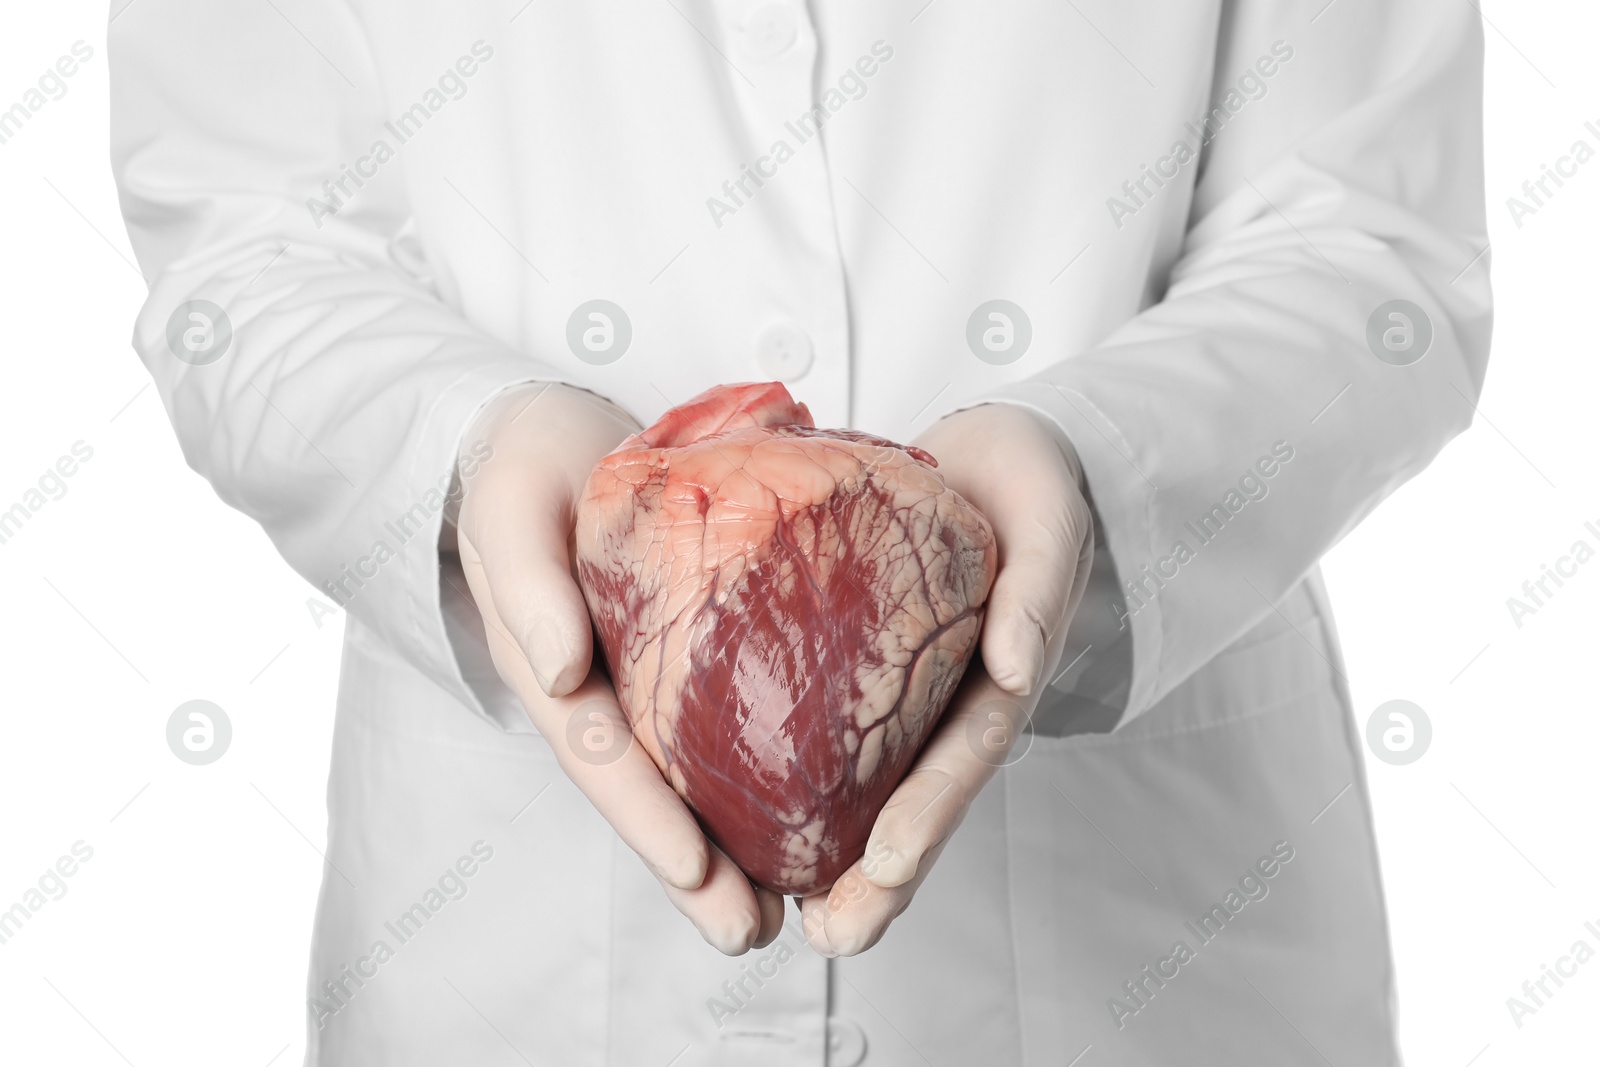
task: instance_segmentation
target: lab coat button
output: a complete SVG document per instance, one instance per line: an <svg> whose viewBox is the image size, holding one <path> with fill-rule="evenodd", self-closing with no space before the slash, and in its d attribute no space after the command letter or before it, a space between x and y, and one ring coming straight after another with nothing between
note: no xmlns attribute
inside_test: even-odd
<svg viewBox="0 0 1600 1067"><path fill-rule="evenodd" d="M781 381L790 381L803 377L812 366L814 359L812 342L805 332L793 323L781 322L768 327L761 335L758 341L757 361L764 374Z"/></svg>
<svg viewBox="0 0 1600 1067"><path fill-rule="evenodd" d="M773 59L792 47L798 36L798 22L790 5L779 3L768 3L759 7L750 14L743 29L744 40L749 51L759 59Z"/></svg>
<svg viewBox="0 0 1600 1067"><path fill-rule="evenodd" d="M864 1060L867 1049L866 1037L859 1025L847 1018L839 1016L828 1016L827 1023L828 1046L826 1061L827 1067L856 1067Z"/></svg>

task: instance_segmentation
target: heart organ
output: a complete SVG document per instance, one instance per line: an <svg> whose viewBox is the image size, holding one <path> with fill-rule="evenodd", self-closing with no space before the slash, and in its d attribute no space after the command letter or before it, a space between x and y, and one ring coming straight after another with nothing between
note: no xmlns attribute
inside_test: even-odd
<svg viewBox="0 0 1600 1067"><path fill-rule="evenodd" d="M927 452L855 431L820 429L780 383L717 386L672 411L599 462L578 509L575 539L578 574L622 708L636 737L717 844L756 882L788 895L825 889L862 854L874 820L935 725L973 653L996 564L995 540L985 517L947 486Z"/></svg>

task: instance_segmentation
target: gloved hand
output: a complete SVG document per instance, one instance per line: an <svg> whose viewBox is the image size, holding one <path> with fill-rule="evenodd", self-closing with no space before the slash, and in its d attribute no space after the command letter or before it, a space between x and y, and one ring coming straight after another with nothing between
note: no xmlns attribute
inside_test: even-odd
<svg viewBox="0 0 1600 1067"><path fill-rule="evenodd" d="M1080 489L1081 470L1075 453L1058 428L1022 407L988 403L940 419L914 443L933 455L946 482L987 516L998 540L999 566L987 606L979 650L929 741L876 820L864 857L844 873L829 890L808 896L799 905L809 944L825 956L852 956L876 944L894 918L904 911L977 794L994 773L1004 753L973 744L972 737L1004 732L1013 743L1050 680L1046 675L1060 659L1069 622L1084 594L1093 548L1090 509ZM1003 723L989 717L1002 706L1010 711ZM973 730L975 715L986 721Z"/></svg>
<svg viewBox="0 0 1600 1067"><path fill-rule="evenodd" d="M641 746L630 743L615 760L585 759L570 743L572 716L602 713L626 743L632 740L608 678L593 667L591 623L582 593L574 578L570 537L578 500L597 461L639 428L623 411L594 394L562 384L533 384L505 391L487 406L463 439L462 460L486 442L493 452L464 483L456 535L463 569L484 621L489 648L500 676L519 697L569 777L660 880L669 898L715 948L734 956L771 942L782 928L783 900L770 890L754 888L737 866L705 838L694 818Z"/></svg>

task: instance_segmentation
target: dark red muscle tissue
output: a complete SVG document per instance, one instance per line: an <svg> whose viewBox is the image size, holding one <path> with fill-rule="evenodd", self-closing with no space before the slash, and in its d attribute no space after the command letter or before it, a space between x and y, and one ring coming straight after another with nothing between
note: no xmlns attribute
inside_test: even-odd
<svg viewBox="0 0 1600 1067"><path fill-rule="evenodd" d="M637 739L722 849L756 882L788 895L825 889L861 855L875 818L930 733L972 656L997 561L993 533L983 516L946 485L927 452L854 431L815 429L809 411L777 383L717 386L670 412L600 461L588 482L575 523L578 574L621 704Z"/></svg>

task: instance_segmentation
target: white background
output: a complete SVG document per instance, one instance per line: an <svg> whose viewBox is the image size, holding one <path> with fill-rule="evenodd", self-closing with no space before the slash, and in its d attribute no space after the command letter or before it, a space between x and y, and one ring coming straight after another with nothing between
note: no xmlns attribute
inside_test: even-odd
<svg viewBox="0 0 1600 1067"><path fill-rule="evenodd" d="M80 439L94 455L0 553L0 647L6 650L0 756L0 911L14 903L80 839L94 855L0 952L0 1061L14 1063L290 1065L304 1054L304 979L325 824L324 795L340 637L338 616L317 625L306 604L314 592L291 573L253 523L225 508L186 466L128 337L145 288L132 262L107 165L106 7L77 1L12 6L0 42L0 106L8 106L80 38L95 55L0 153L0 304L8 355L0 398L0 510L10 506ZM1386 699L1407 698L1425 708L1435 728L1431 750L1408 767L1368 760L1399 976L1403 1046L1412 1067L1592 1063L1600 1059L1600 958L1586 965L1518 1029L1505 1003L1580 938L1600 949L1600 874L1595 823L1600 733L1593 679L1600 648L1600 559L1587 565L1518 629L1505 602L1580 538L1600 547L1600 480L1595 476L1600 159L1593 160L1518 228L1504 202L1581 137L1600 150L1600 70L1593 61L1600 10L1575 1L1553 5L1489 4L1486 123L1491 258L1498 322L1487 386L1476 425L1333 552L1326 563L1360 720ZM200 697L222 705L235 726L232 748L215 766L188 767L167 750L164 724L178 704Z"/></svg>

